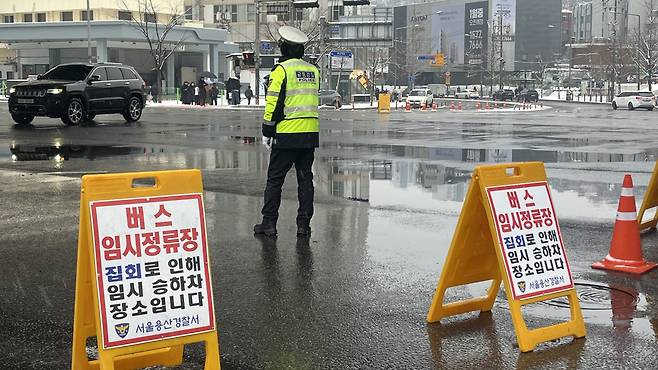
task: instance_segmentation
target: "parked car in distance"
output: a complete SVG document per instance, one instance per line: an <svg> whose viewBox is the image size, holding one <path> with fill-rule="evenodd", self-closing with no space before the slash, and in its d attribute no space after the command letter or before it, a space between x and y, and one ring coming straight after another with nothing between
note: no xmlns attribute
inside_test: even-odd
<svg viewBox="0 0 658 370"><path fill-rule="evenodd" d="M612 108L616 110L617 108L622 107L627 107L630 111L638 108L645 108L649 110L653 110L655 105L656 99L652 92L646 91L628 91L626 92L622 92L613 98L612 104Z"/></svg>
<svg viewBox="0 0 658 370"><path fill-rule="evenodd" d="M431 90L426 88L420 89L414 89L408 94L407 100L412 107L417 106L419 107L423 105L430 106L433 102L433 94Z"/></svg>
<svg viewBox="0 0 658 370"><path fill-rule="evenodd" d="M61 119L66 125L77 125L86 120L92 120L98 114L122 114L125 120L129 122L138 121L141 117L145 99L144 91L145 83L133 67L117 63L100 63L96 64L80 63L72 63L58 65L36 79L18 84L11 88L8 104L11 116L17 124L30 124L36 116L44 116Z"/></svg>
<svg viewBox="0 0 658 370"><path fill-rule="evenodd" d="M509 89L505 89L503 90L499 90L493 93L493 100L496 101L513 101L515 95L513 90Z"/></svg>
<svg viewBox="0 0 658 370"><path fill-rule="evenodd" d="M473 90L468 92L468 98L471 99L480 99L480 95L478 91L477 90Z"/></svg>
<svg viewBox="0 0 658 370"><path fill-rule="evenodd" d="M537 91L533 89L524 89L518 94L517 98L517 102L538 102L539 99L539 95Z"/></svg>
<svg viewBox="0 0 658 370"><path fill-rule="evenodd" d="M442 98L447 96L448 94L448 88L446 84L429 84L428 87L432 92L434 97L437 98Z"/></svg>
<svg viewBox="0 0 658 370"><path fill-rule="evenodd" d="M457 99L468 99L469 97L469 92L467 91L458 91L460 92L455 92L454 97Z"/></svg>
<svg viewBox="0 0 658 370"><path fill-rule="evenodd" d="M338 108L342 105L341 102L342 98L340 94L334 90L319 90L319 105L325 105L334 106Z"/></svg>

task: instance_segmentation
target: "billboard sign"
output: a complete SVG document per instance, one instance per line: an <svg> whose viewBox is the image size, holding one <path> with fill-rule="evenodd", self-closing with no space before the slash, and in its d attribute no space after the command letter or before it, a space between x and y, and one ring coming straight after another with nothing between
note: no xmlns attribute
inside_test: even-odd
<svg viewBox="0 0 658 370"><path fill-rule="evenodd" d="M488 19L488 1L480 1L482 2L468 3L465 4L465 36L464 43L465 47L464 54L464 63L467 65L484 65L485 53L487 49L488 31L487 21Z"/></svg>
<svg viewBox="0 0 658 370"><path fill-rule="evenodd" d="M456 65L463 64L465 51L464 46L465 37L464 12L465 8L463 3L459 4L440 4L432 8L432 24L431 29L432 43L430 53L439 53L443 54L447 65Z"/></svg>

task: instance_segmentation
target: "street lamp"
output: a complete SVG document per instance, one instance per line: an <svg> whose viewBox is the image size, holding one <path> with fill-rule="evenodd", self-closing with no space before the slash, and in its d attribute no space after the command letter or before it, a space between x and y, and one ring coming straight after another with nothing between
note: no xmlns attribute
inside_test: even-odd
<svg viewBox="0 0 658 370"><path fill-rule="evenodd" d="M638 26L637 30L638 34L638 43L636 46L636 53L637 81L637 86L638 92L641 88L640 70L639 53L639 37L641 30L641 16L638 14L617 12L613 10L608 11L612 14L617 14L631 16L636 16L638 20ZM648 77L651 78L651 76Z"/></svg>

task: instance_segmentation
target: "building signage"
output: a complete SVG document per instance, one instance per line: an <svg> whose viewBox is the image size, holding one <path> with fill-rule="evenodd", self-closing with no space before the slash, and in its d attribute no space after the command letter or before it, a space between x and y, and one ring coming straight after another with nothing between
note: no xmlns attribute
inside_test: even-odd
<svg viewBox="0 0 658 370"><path fill-rule="evenodd" d="M330 60L330 64L332 69L339 70L350 70L354 69L354 60L352 51L346 51L334 50L329 52Z"/></svg>
<svg viewBox="0 0 658 370"><path fill-rule="evenodd" d="M103 349L171 338L214 330L215 324L210 274L209 270L205 220L201 194L175 195L90 202L90 206L101 328Z"/></svg>
<svg viewBox="0 0 658 370"><path fill-rule="evenodd" d="M468 65L480 65L484 63L485 53L487 49L488 31L488 27L487 23L488 17L488 1L480 1L482 2L468 3L465 4L465 19L464 62Z"/></svg>

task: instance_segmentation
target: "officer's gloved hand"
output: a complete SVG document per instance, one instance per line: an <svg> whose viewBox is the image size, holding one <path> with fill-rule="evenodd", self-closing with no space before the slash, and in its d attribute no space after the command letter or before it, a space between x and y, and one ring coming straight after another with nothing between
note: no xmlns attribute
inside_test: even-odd
<svg viewBox="0 0 658 370"><path fill-rule="evenodd" d="M271 150L272 144L272 137L268 137L264 136L262 138L262 142L264 146L267 150Z"/></svg>

